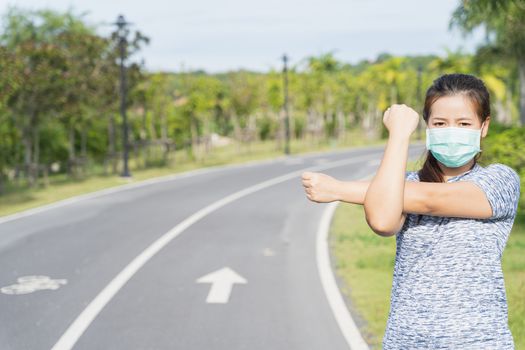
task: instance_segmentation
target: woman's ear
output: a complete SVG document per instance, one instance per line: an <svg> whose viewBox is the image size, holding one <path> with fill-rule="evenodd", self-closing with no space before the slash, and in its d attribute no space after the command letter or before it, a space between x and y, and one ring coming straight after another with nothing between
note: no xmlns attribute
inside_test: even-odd
<svg viewBox="0 0 525 350"><path fill-rule="evenodd" d="M487 116L487 117L484 122L482 127L482 131L481 135L483 139L487 134L490 122L490 116Z"/></svg>

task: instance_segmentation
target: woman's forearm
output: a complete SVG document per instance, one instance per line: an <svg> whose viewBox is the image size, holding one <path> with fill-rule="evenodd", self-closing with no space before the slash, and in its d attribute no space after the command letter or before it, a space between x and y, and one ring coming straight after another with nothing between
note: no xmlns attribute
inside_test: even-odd
<svg viewBox="0 0 525 350"><path fill-rule="evenodd" d="M405 174L408 155L409 137L401 134L392 134L388 139L384 155L378 170L371 182L366 193L364 203L365 216L370 227L377 232L388 232L398 225L402 217L404 200Z"/></svg>
<svg viewBox="0 0 525 350"><path fill-rule="evenodd" d="M406 213L430 215L430 206L428 201L431 196L427 195L428 190L428 186L419 182L405 181L403 201L403 212ZM363 205L367 191L371 181L369 180L361 180L359 181L339 181L339 185L337 191L337 196L339 200L344 202Z"/></svg>
<svg viewBox="0 0 525 350"><path fill-rule="evenodd" d="M339 200L344 202L363 205L367 190L370 184L370 180L350 181L343 181L339 180L339 185L337 189L337 197Z"/></svg>

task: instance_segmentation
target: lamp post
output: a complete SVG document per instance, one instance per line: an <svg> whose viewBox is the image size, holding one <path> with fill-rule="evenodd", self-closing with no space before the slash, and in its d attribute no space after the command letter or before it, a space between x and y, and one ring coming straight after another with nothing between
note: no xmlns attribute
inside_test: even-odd
<svg viewBox="0 0 525 350"><path fill-rule="evenodd" d="M284 101L285 123L285 154L288 155L290 154L290 144L289 146L290 138L290 132L288 104L288 71L287 64L288 58L285 53L282 58L284 66L283 65L283 69Z"/></svg>
<svg viewBox="0 0 525 350"><path fill-rule="evenodd" d="M122 117L123 125L123 171L121 175L123 177L131 177L128 165L129 152L128 131L128 127L126 111L126 97L127 91L126 72L126 68L124 63L126 58L127 36L129 32L127 26L131 23L127 23L123 15L119 15L116 22L114 23L117 27L117 33L119 42L120 62L120 112Z"/></svg>

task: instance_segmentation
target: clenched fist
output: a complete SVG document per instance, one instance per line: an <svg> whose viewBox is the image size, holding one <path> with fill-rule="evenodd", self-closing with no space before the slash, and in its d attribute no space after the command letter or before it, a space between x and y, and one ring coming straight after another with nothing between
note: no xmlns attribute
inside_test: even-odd
<svg viewBox="0 0 525 350"><path fill-rule="evenodd" d="M338 191L340 181L328 175L322 173L308 172L304 172L302 175L302 183L305 189L307 196L311 201L321 203L325 203L334 201L339 200Z"/></svg>
<svg viewBox="0 0 525 350"><path fill-rule="evenodd" d="M419 114L414 110L408 106L404 104L394 104L385 111L383 118L383 122L385 126L388 130L390 135L395 134L397 135L409 137L417 127L419 120Z"/></svg>

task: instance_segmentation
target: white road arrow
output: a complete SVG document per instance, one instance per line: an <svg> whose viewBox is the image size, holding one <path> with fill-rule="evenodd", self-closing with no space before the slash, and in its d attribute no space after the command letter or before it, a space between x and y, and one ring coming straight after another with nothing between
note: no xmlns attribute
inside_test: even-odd
<svg viewBox="0 0 525 350"><path fill-rule="evenodd" d="M201 277L195 281L198 283L211 283L212 286L206 300L207 303L227 303L234 283L245 284L248 282L244 278L228 267L225 267L221 269Z"/></svg>

